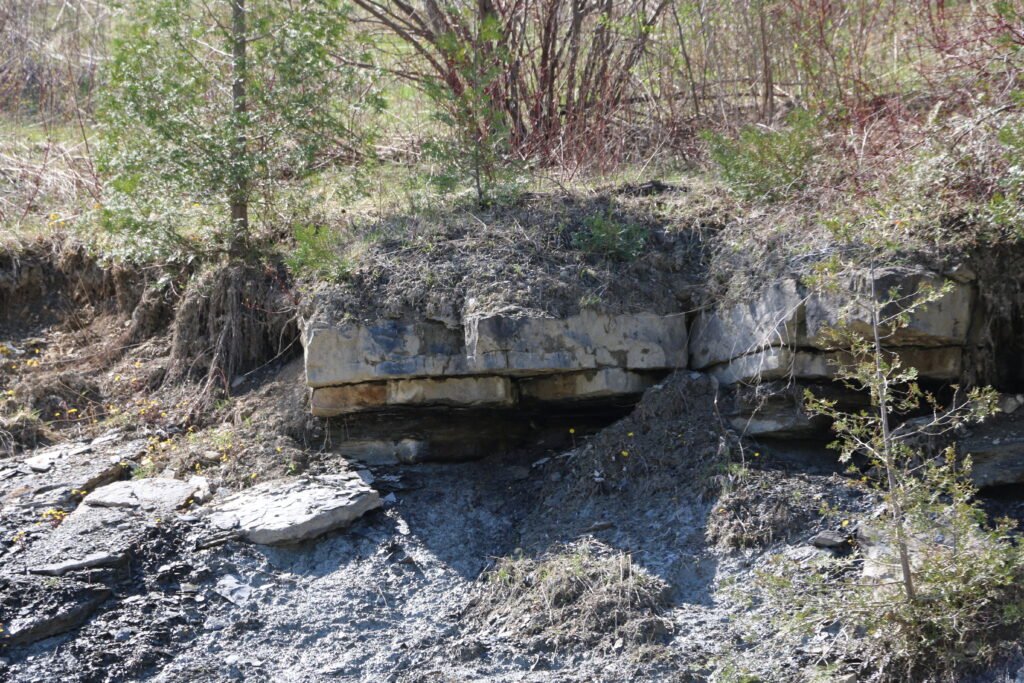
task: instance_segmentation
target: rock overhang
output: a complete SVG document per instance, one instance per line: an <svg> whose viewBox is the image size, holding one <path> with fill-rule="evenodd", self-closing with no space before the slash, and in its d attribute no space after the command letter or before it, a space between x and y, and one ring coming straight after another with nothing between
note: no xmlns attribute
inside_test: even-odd
<svg viewBox="0 0 1024 683"><path fill-rule="evenodd" d="M426 459L480 456L508 429L502 414L528 422L540 411L549 410L554 423L504 435L518 444L515 438L547 439L564 429L561 410L570 405L628 405L672 371L687 368L707 373L730 391L774 384L784 390L760 392L757 401L735 400L724 416L732 427L748 437L816 437L827 434L827 423L806 414L801 405L804 387L836 388L836 366L849 358L849 352L835 348L827 331L842 321L860 332L870 331L867 309L856 304L873 288L879 300L893 292L908 298L923 290L937 293L929 304L913 312L906 325L888 336L884 344L906 365L916 368L921 378L940 384L960 383L970 370L970 355L980 320L978 286L972 278L948 277L918 267L848 274L838 288L816 291L795 277L783 278L740 303L721 303L689 317L684 313L582 311L559 317L511 308L463 314L463 318L439 320L410 312L404 317L332 322L329 316L313 316L304 324L305 365L313 415L325 417L378 413L380 420L345 423L343 445L355 459L389 462L416 462ZM856 399L842 392L841 401Z"/></svg>

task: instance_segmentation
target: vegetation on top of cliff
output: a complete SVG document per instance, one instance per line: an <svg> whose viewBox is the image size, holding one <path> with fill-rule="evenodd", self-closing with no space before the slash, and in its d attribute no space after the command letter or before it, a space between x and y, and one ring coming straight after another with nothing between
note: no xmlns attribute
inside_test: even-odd
<svg viewBox="0 0 1024 683"><path fill-rule="evenodd" d="M555 2L518 23L512 8L429 5L427 16L386 2L337 3L315 0L271 9L259 3L239 4L242 24L232 25L234 3L225 0L196 11L192 3L157 0L143 4L59 7L48 0L17 0L4 15L5 52L0 219L11 234L77 230L115 253L217 252L228 222L215 197L253 200L252 246L296 252L295 268L314 277L345 277L366 234L391 234L403 217L474 215L482 204L515 206L522 192L594 192L619 179L660 177L713 189L718 182L736 198L695 200L716 209L698 222L724 229L712 248L712 273L721 279L764 262L790 268L813 260L836 231L887 235L897 251L930 250L1015 238L1020 202L1018 80L1022 41L1017 2L918 9L905 2L710 6L666 2L649 8L625 1L577 14ZM638 253L640 241L626 235L628 244L581 241L579 246L619 258ZM132 247L95 235L98 225L131 227ZM691 225L694 214L678 206L661 220L670 227Z"/></svg>

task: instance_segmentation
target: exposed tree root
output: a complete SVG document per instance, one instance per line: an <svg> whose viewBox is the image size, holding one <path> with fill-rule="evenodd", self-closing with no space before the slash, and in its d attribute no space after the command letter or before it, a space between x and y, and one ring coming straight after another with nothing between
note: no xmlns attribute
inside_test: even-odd
<svg viewBox="0 0 1024 683"><path fill-rule="evenodd" d="M277 266L233 261L207 269L192 278L179 303L172 329L171 353L165 384L198 379L200 387L193 410L194 414L207 410L217 398L230 394L234 384L244 375L298 348L298 333L296 303L287 288L285 274Z"/></svg>

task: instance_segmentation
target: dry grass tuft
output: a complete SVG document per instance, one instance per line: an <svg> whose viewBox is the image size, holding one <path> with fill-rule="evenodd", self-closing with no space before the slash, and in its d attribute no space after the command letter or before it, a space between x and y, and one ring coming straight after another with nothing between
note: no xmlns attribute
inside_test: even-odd
<svg viewBox="0 0 1024 683"><path fill-rule="evenodd" d="M488 575L483 597L473 608L477 616L498 627L503 634L513 639L524 638L551 649L574 646L613 648L618 640L635 644L654 642L671 632L671 623L660 619L659 614L669 603L669 587L665 582L634 563L631 555L588 538L550 550L538 558L514 557L501 559Z"/></svg>

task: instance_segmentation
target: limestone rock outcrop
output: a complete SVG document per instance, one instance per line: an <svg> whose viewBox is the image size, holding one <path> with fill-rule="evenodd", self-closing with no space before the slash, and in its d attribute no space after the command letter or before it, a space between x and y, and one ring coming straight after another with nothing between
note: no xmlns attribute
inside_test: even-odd
<svg viewBox="0 0 1024 683"><path fill-rule="evenodd" d="M975 286L967 279L948 279L924 270L896 269L876 272L873 281L868 273L851 274L828 290L812 289L792 278L775 283L747 301L700 312L693 321L689 336L690 367L710 373L724 386L743 387L775 382L824 385L835 379L838 367L852 360L849 352L837 347L830 331L840 325L864 335L870 335L870 311L867 305L873 289L877 301L889 301L893 295L908 302L920 295L932 294L935 300L912 311L906 325L894 330L883 329L885 347L897 354L904 366L916 368L921 378L946 383L957 383L964 374L964 361L976 301ZM805 416L799 401L781 400L776 395L767 401L737 401L735 411L729 418L733 427L748 435L790 437L814 432L823 425ZM899 305L891 305L881 312L885 316L899 313Z"/></svg>
<svg viewBox="0 0 1024 683"><path fill-rule="evenodd" d="M836 291L820 292L811 291L791 278L769 287L751 301L701 313L693 323L690 340L690 367L710 371L724 384L785 378L811 380L829 379L833 376L835 363L843 361L843 352L834 350L828 331L841 322L856 331L870 333L870 314L859 302L870 296L872 284L879 301L895 291L902 297L912 297L917 293L936 291L936 300L913 311L906 326L886 335L885 346L895 348L906 364L916 367L922 377L952 382L961 376L963 350L967 343L975 296L973 284L966 282L948 280L927 271L884 271L876 274L873 284L866 275L847 278Z"/></svg>
<svg viewBox="0 0 1024 683"><path fill-rule="evenodd" d="M1005 398L1001 409L1002 413L969 428L966 435L958 440L957 448L959 453L970 456L973 464L971 475L975 485L982 487L1024 483L1024 411L1014 399L1010 406L1005 406ZM1017 397L1005 397L1013 399Z"/></svg>
<svg viewBox="0 0 1024 683"><path fill-rule="evenodd" d="M369 323L346 321L336 324L320 319L307 321L304 332L306 381L313 390L312 410L315 415L328 416L399 406L509 407L523 397L537 401L562 401L641 393L659 374L686 367L688 355L686 315L610 314L587 310L565 318L542 317L514 311L468 316L457 328L433 320L380 320Z"/></svg>
<svg viewBox="0 0 1024 683"><path fill-rule="evenodd" d="M835 381L838 367L852 358L829 332L840 326L871 336L869 300L909 302L925 294L931 301L913 310L896 330L883 328L884 346L923 379L944 384L958 383L971 372L965 365L977 343L979 297L973 275L945 276L920 268L897 268L847 274L828 288L813 288L793 277L780 280L740 303L722 304L692 315L585 311L562 317L513 308L438 316L410 314L401 319L354 319L327 306L308 314L303 324L306 382L311 391L311 410L316 417L361 416L342 422L337 450L356 460L383 463L478 457L491 449L528 442L554 444L567 425L580 423L581 416L562 413L544 422L549 405L568 412L575 406L627 406L673 371L685 368L705 372L733 393L723 405L723 418L738 432L752 437L817 438L828 436L828 420L808 415L803 406L805 389L832 394L840 404L858 406L862 397ZM1024 480L1024 441L1013 434L990 435L978 430L963 444L975 456L975 482L985 486ZM883 306L882 317L901 313L899 303ZM27 463L43 469L47 462Z"/></svg>

